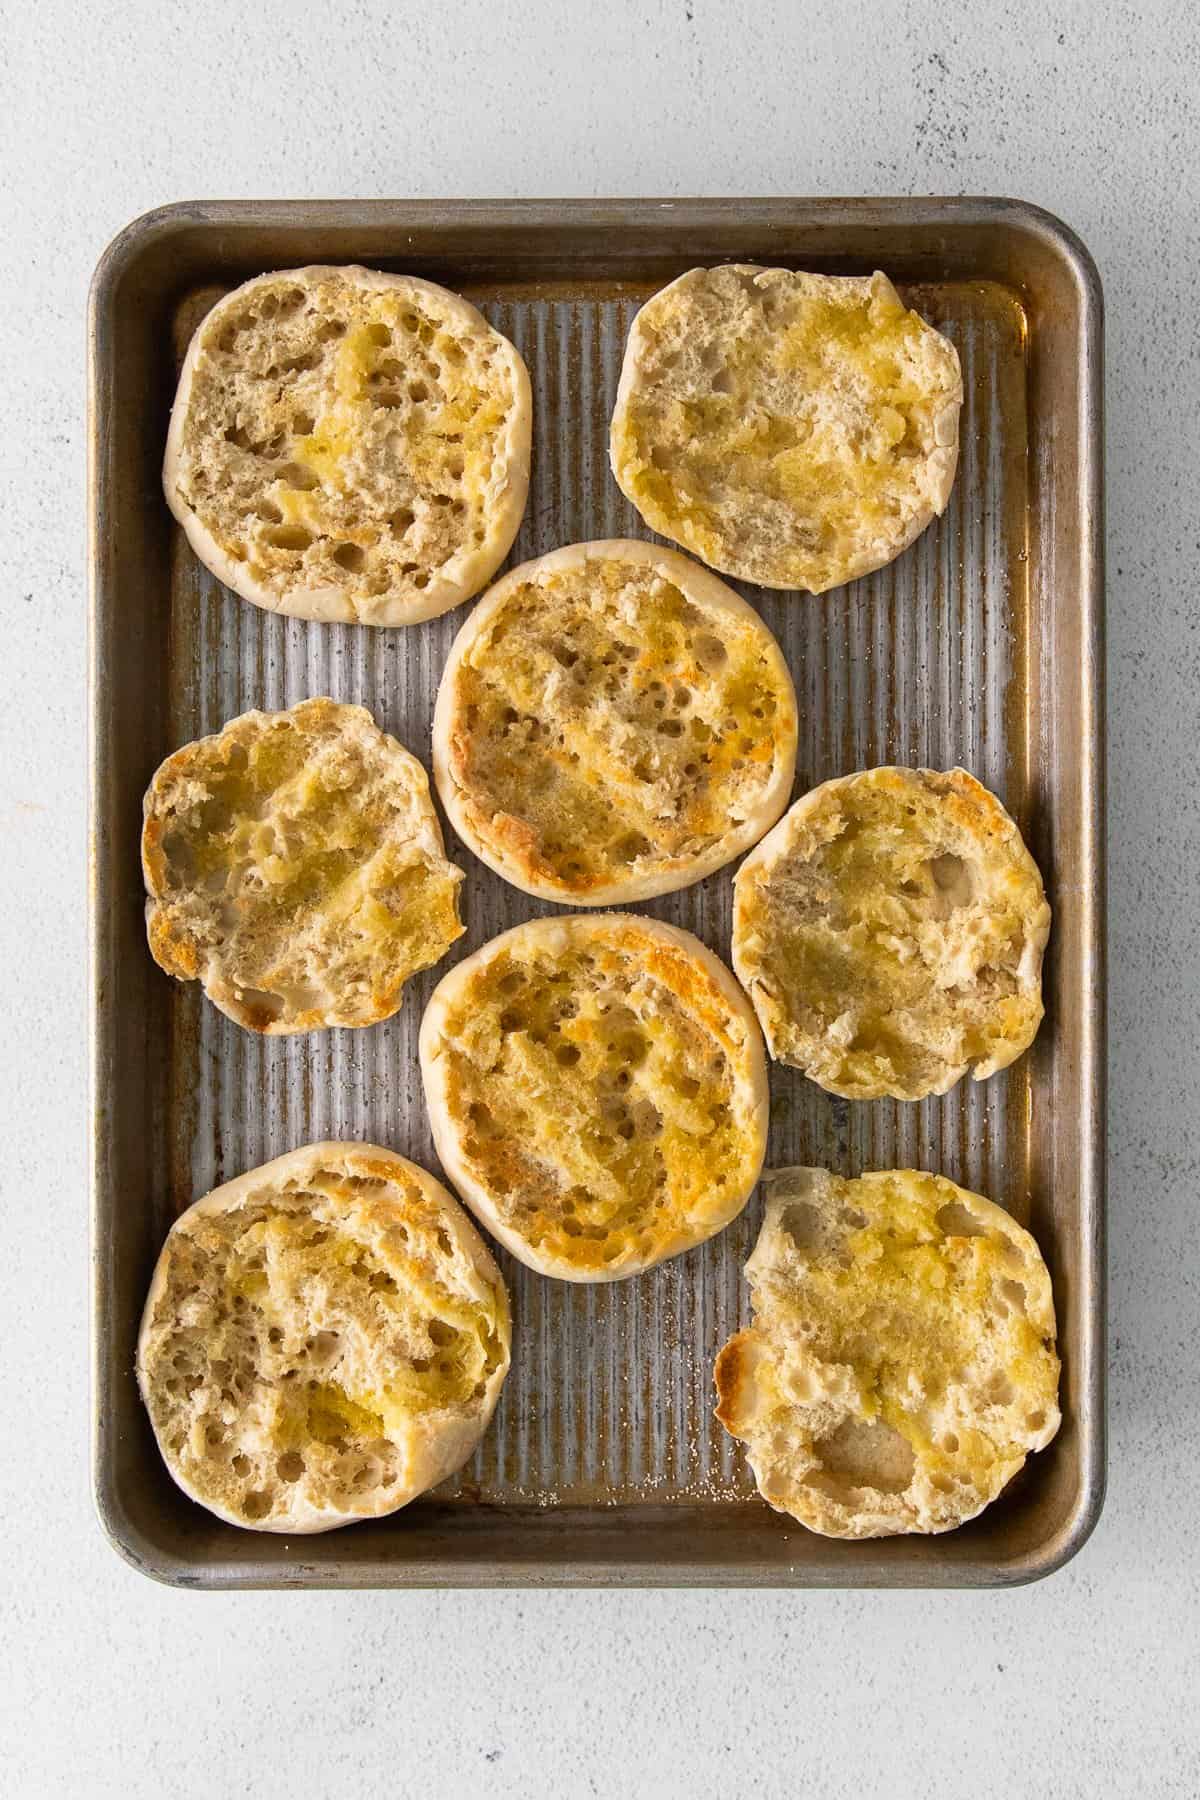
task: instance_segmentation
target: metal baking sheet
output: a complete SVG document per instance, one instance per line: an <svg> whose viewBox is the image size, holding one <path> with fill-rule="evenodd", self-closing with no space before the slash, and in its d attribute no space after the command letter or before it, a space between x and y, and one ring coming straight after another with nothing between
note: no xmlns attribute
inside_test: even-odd
<svg viewBox="0 0 1200 1800"><path fill-rule="evenodd" d="M90 322L93 780L95 1493L102 1523L119 1551L147 1573L182 1585L998 1585L1049 1573L1084 1541L1102 1504L1104 1459L1101 305L1095 268L1066 227L1019 202L965 200L227 203L176 206L140 219L113 243L96 272ZM880 762L967 767L1006 801L1044 871L1054 911L1044 1025L1033 1051L1007 1073L920 1104L837 1102L791 1070L773 1067L769 1164L931 1168L1000 1202L1038 1235L1055 1280L1064 1371L1062 1432L979 1520L948 1536L847 1545L815 1536L756 1500L742 1452L712 1419L711 1368L717 1348L748 1316L742 1269L760 1222L759 1200L710 1244L632 1281L590 1288L544 1280L499 1251L514 1302L513 1366L493 1425L474 1460L452 1482L393 1518L293 1542L227 1527L185 1499L166 1476L136 1394L132 1367L137 1318L155 1255L174 1216L215 1184L298 1144L326 1137L377 1140L437 1170L417 1073L416 1034L425 999L448 963L544 907L488 873L448 834L448 851L466 866L465 935L448 960L411 983L401 1015L372 1029L259 1040L155 968L145 947L138 842L143 787L166 752L252 706L279 708L316 693L363 703L427 764L435 685L463 610L406 631L316 624L269 615L229 594L198 563L162 503L158 472L175 375L191 330L222 292L262 268L346 260L422 273L465 293L519 346L531 370L536 405L532 489L512 562L582 538L647 534L607 470L607 429L627 328L641 299L687 267L733 258L850 273L884 267L912 303L959 346L965 385L960 469L946 515L891 567L818 600L742 587L782 641L801 703L796 794L829 777ZM728 961L732 870L643 909L688 927Z"/></svg>

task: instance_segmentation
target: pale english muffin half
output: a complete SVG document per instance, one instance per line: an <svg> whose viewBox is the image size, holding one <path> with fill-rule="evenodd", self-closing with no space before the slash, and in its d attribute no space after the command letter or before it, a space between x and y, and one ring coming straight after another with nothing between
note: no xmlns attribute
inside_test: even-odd
<svg viewBox="0 0 1200 1800"><path fill-rule="evenodd" d="M738 1215L755 1185L764 1154L767 1123L766 1061L753 1013L726 968L689 933L640 916L611 914L549 918L522 925L493 940L443 978L430 1001L420 1032L420 1059L435 1146L448 1176L483 1225L519 1259L544 1274L571 1281L609 1281L641 1272L708 1239Z"/></svg>
<svg viewBox="0 0 1200 1800"><path fill-rule="evenodd" d="M611 462L617 482L648 524L725 573L766 586L819 593L880 568L897 557L946 506L957 462L962 379L954 345L903 304L887 276L835 277L748 265L726 265L687 272L650 299L635 316L628 340L611 429Z"/></svg>
<svg viewBox="0 0 1200 1800"><path fill-rule="evenodd" d="M217 1189L182 1213L169 1233L149 1287L137 1349L138 1382L166 1465L183 1492L231 1524L286 1534L314 1533L396 1511L458 1469L473 1452L491 1418L511 1360L507 1291L490 1253L457 1202L430 1174L395 1153L366 1143L318 1143L289 1153Z"/></svg>
<svg viewBox="0 0 1200 1800"><path fill-rule="evenodd" d="M798 723L793 685L779 646L756 612L724 583L679 553L629 539L571 545L507 573L473 610L460 631L443 672L433 725L433 772L440 796L456 832L488 867L528 893L571 905L613 904L657 895L697 882L754 844L781 814L791 793Z"/></svg>
<svg viewBox="0 0 1200 1800"><path fill-rule="evenodd" d="M408 977L436 962L462 933L456 894L463 872L447 860L424 769L406 749L379 728L365 709L317 697L278 713L249 712L168 757L156 772L145 798L142 848L149 948L162 969L181 980L199 980L212 1003L243 1027L269 1034L372 1024L396 1012Z"/></svg>
<svg viewBox="0 0 1200 1800"><path fill-rule="evenodd" d="M516 349L465 299L423 279L359 268L316 266L261 275L224 297L201 322L186 353L170 423L163 475L166 498L199 558L233 591L261 607L305 618L395 626L435 617L480 590L503 560L518 529L527 498L532 407L528 373Z"/></svg>
<svg viewBox="0 0 1200 1800"><path fill-rule="evenodd" d="M716 1359L717 1417L745 1445L760 1493L775 1508L824 1535L853 1538L947 1531L975 1516L998 1495L1031 1453L1048 1445L1060 1425L1055 1315L1049 1274L1035 1239L995 1204L939 1176L911 1170L877 1172L846 1180L821 1169L793 1168L768 1174L764 1224L745 1271L752 1290L753 1324L728 1340Z"/></svg>
<svg viewBox="0 0 1200 1800"><path fill-rule="evenodd" d="M733 963L751 997L772 1054L833 1093L852 1099L916 1099L945 1092L969 1072L979 1081L1012 1063L1032 1042L1043 1015L1041 968L1051 917L1037 866L1002 803L967 772L882 767L826 782L802 797L742 864L734 885Z"/></svg>

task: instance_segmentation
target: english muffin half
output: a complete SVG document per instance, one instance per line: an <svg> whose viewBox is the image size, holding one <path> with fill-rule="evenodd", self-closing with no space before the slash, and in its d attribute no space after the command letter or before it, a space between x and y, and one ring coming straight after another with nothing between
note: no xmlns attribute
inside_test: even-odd
<svg viewBox="0 0 1200 1800"><path fill-rule="evenodd" d="M568 546L506 574L475 608L459 632L442 675L433 726L433 771L442 803L461 838L487 866L524 891L568 905L611 904L656 896L700 880L754 844L784 811L793 781L798 723L793 685L778 644L757 613L723 582L676 552L627 539Z"/></svg>
<svg viewBox="0 0 1200 1800"><path fill-rule="evenodd" d="M717 1417L745 1445L760 1493L774 1507L823 1535L854 1538L948 1531L978 1514L998 1496L1032 1452L1048 1445L1060 1425L1055 1315L1049 1274L1035 1240L999 1207L939 1176L908 1170L870 1173L853 1180L802 1167L769 1175L764 1226L745 1270L752 1292L753 1325L730 1339L716 1359Z"/></svg>
<svg viewBox="0 0 1200 1800"><path fill-rule="evenodd" d="M389 1150L359 1143L318 1143L293 1151L215 1190L181 1214L168 1235L149 1288L137 1348L138 1383L168 1469L185 1494L231 1524L291 1535L317 1532L396 1511L455 1471L471 1456L491 1418L510 1362L510 1319L505 1283L482 1239L453 1197L429 1173Z"/></svg>
<svg viewBox="0 0 1200 1800"><path fill-rule="evenodd" d="M544 1274L571 1281L608 1281L635 1274L711 1238L741 1211L757 1180L765 1149L768 1105L765 1056L751 1009L727 970L691 934L647 918L614 914L538 919L499 936L452 970L435 989L421 1026L420 1059L434 1141L446 1173L478 1218L518 1259Z"/></svg>
<svg viewBox="0 0 1200 1800"><path fill-rule="evenodd" d="M611 461L617 482L648 524L723 572L764 586L822 592L879 568L897 557L946 506L957 463L962 377L954 345L903 304L887 276L831 277L747 264L690 270L651 298L635 316L628 340L611 430Z"/></svg>
<svg viewBox="0 0 1200 1800"><path fill-rule="evenodd" d="M248 1029L278 1035L329 1026L368 1026L397 1012L408 977L437 961L462 933L456 894L463 872L446 859L424 769L406 749L379 728L365 709L317 697L278 713L250 712L170 755L157 770L145 798L142 849L150 951L168 975L199 982L218 1009Z"/></svg>
<svg viewBox="0 0 1200 1800"><path fill-rule="evenodd" d="M997 798L966 772L883 767L825 782L798 801L739 868L734 887L733 963L751 997L772 1053L833 1093L852 1099L915 1098L944 1093L968 1072L979 1081L1012 1063L1031 1044L1043 1015L1040 968L1051 921L1040 874L1014 822Z"/></svg>
<svg viewBox="0 0 1200 1800"><path fill-rule="evenodd" d="M163 475L166 499L201 561L241 597L267 609L306 618L395 626L435 617L480 590L508 552L524 512L529 478L531 399L527 370L515 347L463 298L423 279L359 268L315 266L261 275L224 297L200 323L185 357L170 423Z"/></svg>

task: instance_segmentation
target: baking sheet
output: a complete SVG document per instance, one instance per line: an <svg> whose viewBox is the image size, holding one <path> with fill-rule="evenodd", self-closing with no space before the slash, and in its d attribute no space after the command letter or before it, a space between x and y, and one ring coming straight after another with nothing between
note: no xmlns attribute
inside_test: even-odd
<svg viewBox="0 0 1200 1800"><path fill-rule="evenodd" d="M137 1018L111 1019L111 921L98 917L100 1132L97 1175L98 1491L111 1534L150 1572L203 1583L571 1580L990 1581L1039 1574L1084 1536L1098 1505L1102 1464L1099 1037L1098 676L1097 420L1035 348L1065 325L1029 268L990 269L945 223L941 266L932 266L894 209L995 203L894 203L888 256L878 257L912 304L957 344L965 375L959 472L946 515L891 567L818 600L737 585L778 635L796 682L801 717L795 794L826 778L880 762L967 767L1006 801L1043 866L1055 915L1044 1027L1034 1051L1007 1073L920 1104L838 1102L791 1070L772 1066L769 1164L931 1168L1000 1202L1040 1237L1055 1275L1066 1366L1064 1431L978 1524L944 1539L845 1546L817 1538L757 1502L742 1451L712 1419L711 1364L718 1348L749 1316L742 1268L760 1223L759 1199L718 1239L635 1280L590 1288L544 1280L499 1251L514 1305L513 1365L492 1428L472 1462L434 1496L392 1519L292 1545L220 1526L176 1494L130 1391L131 1320L169 1220L208 1188L300 1143L340 1136L384 1142L436 1170L417 1069L416 1034L427 995L447 966L501 930L552 909L506 886L447 834L448 852L466 868L464 937L444 962L410 983L401 1015L375 1028L269 1040L251 1036L153 967L135 929L121 954L139 959ZM163 754L252 706L278 708L315 693L362 703L426 763L437 678L464 609L407 631L321 625L270 615L235 598L200 566L145 480L154 473L179 359L198 318L247 271L210 211L239 213L252 252L255 210L200 209L195 264L163 282L153 317L129 320L147 366L144 397L95 393L98 899L102 908L141 909L135 815L145 781ZM433 232L424 258L402 203L370 221L392 247L325 248L321 221L299 204L290 255L261 240L259 266L353 257L426 272L466 293L526 356L535 392L534 476L513 563L582 538L648 535L607 469L607 430L628 324L641 299L690 263L714 260L712 203L686 203L665 273L660 249L637 260L593 218L588 256L570 255L570 225L587 226L588 206L544 207L523 251L496 242L501 206L476 218L454 262ZM825 202L772 202L739 256L821 267L847 266L815 241ZM728 962L732 869L639 909L687 927ZM130 618L119 619L108 544L157 506ZM108 1160L113 1109L151 1128L131 1189L117 1192ZM119 415L143 476L121 506L104 488L105 430ZM126 716L134 641L156 700L143 719ZM1076 370L1098 319L1066 320ZM132 1035L138 1044L104 1092L105 1055ZM1063 583L1064 563L1091 547L1085 582ZM96 313L98 361L119 322ZM1059 661L1073 639L1087 650L1064 680ZM105 1235L121 1234L120 1270L105 1266ZM1063 492L1070 428L1077 436L1074 482ZM116 813L125 821L120 841L103 834ZM654 202L628 204L652 224Z"/></svg>

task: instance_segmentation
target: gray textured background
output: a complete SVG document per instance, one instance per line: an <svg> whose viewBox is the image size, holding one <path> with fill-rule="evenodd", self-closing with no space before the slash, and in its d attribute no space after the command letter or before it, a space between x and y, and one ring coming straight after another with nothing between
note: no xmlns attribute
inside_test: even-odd
<svg viewBox="0 0 1200 1800"><path fill-rule="evenodd" d="M1200 249L1200 24L1190 4L977 4L933 15L917 5L727 3L347 5L6 4L0 18L8 68L0 124L4 305L0 312L0 539L7 695L0 777L5 1004L0 1511L0 1791L17 1795L591 1795L1175 1795L1199 1792L1196 1482L1200 1474L1197 1057L1200 663L1200 351L1193 294ZM154 1588L116 1561L93 1524L87 1499L84 842L83 303L90 270L111 233L149 205L194 196L1003 192L1046 205L1078 229L1099 262L1108 300L1112 1147L1112 1428L1109 1506L1079 1560L1040 1587L989 1596L657 1594L191 1596Z"/></svg>

